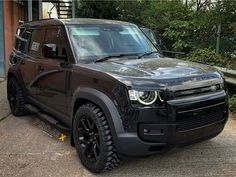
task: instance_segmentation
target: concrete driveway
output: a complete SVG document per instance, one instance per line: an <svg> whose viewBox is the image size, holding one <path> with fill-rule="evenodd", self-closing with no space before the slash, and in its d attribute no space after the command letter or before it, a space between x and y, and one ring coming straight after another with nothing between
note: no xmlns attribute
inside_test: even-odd
<svg viewBox="0 0 236 177"><path fill-rule="evenodd" d="M81 164L77 157L75 149L70 146L69 138L62 142L55 138L48 135L39 125L40 123L36 117L32 115L21 117L15 117L10 114L6 98L6 81L0 84L0 176L3 177L23 176L21 177L34 176L51 176L55 177L76 176L107 176L118 177L125 176L129 177L168 176L224 176L236 176L236 121L232 119L229 120L224 131L217 137L211 140L182 148L175 149L163 155L155 155L150 157L126 160L116 169L112 171L97 175L88 172Z"/></svg>

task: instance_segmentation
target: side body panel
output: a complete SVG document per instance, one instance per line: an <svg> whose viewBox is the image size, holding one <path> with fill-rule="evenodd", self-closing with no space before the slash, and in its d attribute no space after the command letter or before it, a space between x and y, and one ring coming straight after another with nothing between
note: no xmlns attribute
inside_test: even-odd
<svg viewBox="0 0 236 177"><path fill-rule="evenodd" d="M43 59L37 62L37 68L36 70L37 74L35 78L31 83L31 87L38 91L35 95L35 99L36 99L40 102L50 107L63 114L67 115L68 109L67 111L66 99L67 89L66 85L67 73L68 72L66 69L62 69L60 66L61 61L57 60Z"/></svg>
<svg viewBox="0 0 236 177"><path fill-rule="evenodd" d="M71 69L71 64L74 64L74 57L73 59L71 48L68 42L64 26L61 25L57 26L47 26L43 27L45 31L45 35L43 45L48 44L56 44L57 46L58 55L63 56L61 55L66 55L68 60L69 64L68 66L62 66L63 60L60 58L46 58L43 54L44 51L42 51L42 56L37 60L36 71L36 76L34 80L32 80L30 85L36 92L34 99L34 102L41 108L61 121L68 125L71 123L68 100L69 98L70 81Z"/></svg>

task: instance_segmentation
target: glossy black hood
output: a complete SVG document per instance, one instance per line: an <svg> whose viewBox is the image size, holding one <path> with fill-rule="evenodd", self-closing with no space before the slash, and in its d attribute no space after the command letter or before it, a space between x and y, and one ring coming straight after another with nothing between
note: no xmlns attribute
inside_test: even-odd
<svg viewBox="0 0 236 177"><path fill-rule="evenodd" d="M109 60L104 62L89 64L89 67L106 73L118 79L127 85L139 87L145 86L150 87L161 86L161 87L191 84L190 87L199 82L209 82L205 85L210 85L216 82L222 82L221 75L213 68L206 65L199 64L186 61L168 58L153 58L151 59L132 59L127 60L123 59L119 59Z"/></svg>

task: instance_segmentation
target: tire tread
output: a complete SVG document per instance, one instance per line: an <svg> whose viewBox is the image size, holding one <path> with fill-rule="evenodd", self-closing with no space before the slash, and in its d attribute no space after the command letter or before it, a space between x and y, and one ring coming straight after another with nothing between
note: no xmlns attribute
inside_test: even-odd
<svg viewBox="0 0 236 177"><path fill-rule="evenodd" d="M105 149L105 153L102 154L105 155L101 158L104 159L103 165L103 169L95 170L91 171L96 173L100 172L104 172L110 170L119 166L120 162L120 160L117 154L116 149L113 142L110 128L107 120L102 110L97 106L91 103L87 103L79 107L76 114L78 113L80 109L88 109L92 111L93 115L95 115L95 116L98 121L98 127L103 135L102 137L101 135L101 143L104 143L106 148Z"/></svg>

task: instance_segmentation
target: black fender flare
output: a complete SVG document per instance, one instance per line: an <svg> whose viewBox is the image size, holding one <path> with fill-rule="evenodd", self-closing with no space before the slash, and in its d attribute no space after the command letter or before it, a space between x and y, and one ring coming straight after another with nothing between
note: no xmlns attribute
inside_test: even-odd
<svg viewBox="0 0 236 177"><path fill-rule="evenodd" d="M26 94L26 89L25 84L22 77L21 72L15 67L11 67L8 69L7 78L7 83L10 76L11 75L16 78L19 83L22 87L23 91L23 93L26 97L25 92Z"/></svg>
<svg viewBox="0 0 236 177"><path fill-rule="evenodd" d="M118 147L118 135L123 133L125 132L120 115L112 100L105 94L93 88L84 87L80 87L75 90L75 91L72 98L72 109L71 111L73 112L75 104L78 99L85 99L90 101L95 104L100 108L101 108L107 119L111 132L114 143L115 146ZM73 127L73 120L72 118L72 123L71 127Z"/></svg>

